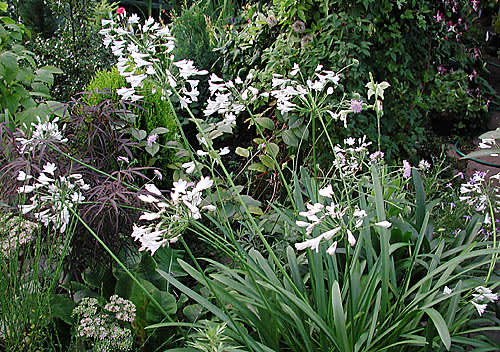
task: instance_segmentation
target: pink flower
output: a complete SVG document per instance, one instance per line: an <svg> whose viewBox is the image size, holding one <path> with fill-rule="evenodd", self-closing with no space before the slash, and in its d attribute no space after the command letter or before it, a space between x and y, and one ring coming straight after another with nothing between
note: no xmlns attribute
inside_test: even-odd
<svg viewBox="0 0 500 352"><path fill-rule="evenodd" d="M403 160L403 164L404 170L403 177L405 178L409 178L411 174L411 167L407 160Z"/></svg>
<svg viewBox="0 0 500 352"><path fill-rule="evenodd" d="M446 73L446 71L447 71L445 67L442 66L444 65L439 65L437 69L440 74Z"/></svg>
<svg viewBox="0 0 500 352"><path fill-rule="evenodd" d="M363 110L362 103L362 102L358 100L352 99L350 105L350 109L355 113L359 113Z"/></svg>
<svg viewBox="0 0 500 352"><path fill-rule="evenodd" d="M116 11L117 14L120 15L125 13L125 8L123 7L119 7Z"/></svg>
<svg viewBox="0 0 500 352"><path fill-rule="evenodd" d="M148 135L147 141L147 145L150 147L152 147L153 143L157 142L158 134L153 134L149 136Z"/></svg>

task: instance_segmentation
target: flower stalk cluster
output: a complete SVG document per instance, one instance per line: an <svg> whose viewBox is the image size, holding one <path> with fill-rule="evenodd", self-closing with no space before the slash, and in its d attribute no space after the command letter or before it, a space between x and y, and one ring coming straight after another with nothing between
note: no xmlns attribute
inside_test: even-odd
<svg viewBox="0 0 500 352"><path fill-rule="evenodd" d="M207 177L202 177L196 184L180 179L174 183L170 194L170 198L164 197L160 190L154 184L147 184L145 187L148 193L139 195L139 199L155 208L154 212L144 212L138 219L149 223L146 225L140 226L136 224L133 225L132 237L141 243L140 251L147 250L153 255L160 247L176 242L186 227L190 218L195 219L201 219L201 211L213 211L217 208L203 200L203 192L212 187L214 181Z"/></svg>
<svg viewBox="0 0 500 352"><path fill-rule="evenodd" d="M33 212L35 218L48 228L50 225L61 233L65 232L70 220L70 210L76 207L86 199L81 192L90 190L90 186L84 182L81 174L71 174L68 176L56 176L57 165L49 162L45 164L37 179L21 170L18 174L17 181L24 183L18 189L18 193L32 195L29 199L31 204L18 205L23 214Z"/></svg>

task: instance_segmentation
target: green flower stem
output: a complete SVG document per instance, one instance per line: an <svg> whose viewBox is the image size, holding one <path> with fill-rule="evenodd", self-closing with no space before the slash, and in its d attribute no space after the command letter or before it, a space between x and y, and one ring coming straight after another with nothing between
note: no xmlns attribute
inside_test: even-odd
<svg viewBox="0 0 500 352"><path fill-rule="evenodd" d="M210 290L214 295L217 300L219 300L219 295L216 294L216 292L212 286L210 280L208 280L203 270L199 264L197 258L195 257L187 244L181 235L180 240L182 244L186 250L189 256L195 265L196 268L203 277L205 279L205 283ZM231 322L237 329L240 336L242 336L249 349L251 345L248 341L247 342L248 338L246 331L241 331L241 326L238 324L236 322L231 315L224 304L221 304L221 306L226 315Z"/></svg>
<svg viewBox="0 0 500 352"><path fill-rule="evenodd" d="M161 305L152 295L132 273L128 269L120 260L102 240L86 223L76 212L76 211L71 208L69 209L77 219L92 235L105 250L115 261L132 279L141 289L145 294L154 304L159 310L170 322L174 321Z"/></svg>
<svg viewBox="0 0 500 352"><path fill-rule="evenodd" d="M207 141L207 144L210 150L214 155L226 178L237 197L252 226L268 252L282 274L297 294L303 299L302 294L295 285L271 247L260 229L256 223L246 204L237 190L232 178L213 146L210 138L206 138L207 137L200 125L199 121L195 117L190 108L187 108L186 110L200 132ZM172 89L175 95L180 99L180 96L176 89ZM182 135L186 143L188 142L183 132ZM176 119L178 119L177 113L173 110Z"/></svg>
<svg viewBox="0 0 500 352"><path fill-rule="evenodd" d="M50 148L66 157L71 160L76 162L81 165L86 167L98 173L106 176L115 181L119 181L123 183L123 185L124 185L136 191L141 190L137 186L124 182L113 176L103 171L96 168L91 165L84 162L68 154L51 144L48 144Z"/></svg>
<svg viewBox="0 0 500 352"><path fill-rule="evenodd" d="M497 236L496 228L495 215L491 201L491 200L488 196L489 213L493 230L493 248L497 250L497 240L496 236ZM488 283L491 277L491 275L496 265L496 263L498 256L498 252L495 252L492 256L491 262L490 265L487 276L484 283Z"/></svg>

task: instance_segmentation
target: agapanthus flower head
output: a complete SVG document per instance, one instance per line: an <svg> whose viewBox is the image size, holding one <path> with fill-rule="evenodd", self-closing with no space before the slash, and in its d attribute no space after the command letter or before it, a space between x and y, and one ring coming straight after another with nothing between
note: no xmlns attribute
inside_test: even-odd
<svg viewBox="0 0 500 352"><path fill-rule="evenodd" d="M69 140L63 136L62 132L65 128L65 124L62 129L63 130L59 130L58 121L57 116L54 120L45 122L41 122L41 118L37 116L38 123L32 123L33 129L32 134L30 138L25 138L21 137L16 139L21 144L20 153L30 152L36 149L39 145L43 145L47 143L65 143Z"/></svg>
<svg viewBox="0 0 500 352"><path fill-rule="evenodd" d="M292 28L295 32L299 34L304 32L306 27L304 22L300 20L298 20L293 23Z"/></svg>
<svg viewBox="0 0 500 352"><path fill-rule="evenodd" d="M354 113L358 113L362 112L363 108L362 101L354 99L352 99L350 103L350 108Z"/></svg>

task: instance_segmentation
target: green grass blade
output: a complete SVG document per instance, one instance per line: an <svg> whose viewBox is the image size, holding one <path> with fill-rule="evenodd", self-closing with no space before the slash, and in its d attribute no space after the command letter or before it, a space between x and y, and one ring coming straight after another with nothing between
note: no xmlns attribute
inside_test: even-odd
<svg viewBox="0 0 500 352"><path fill-rule="evenodd" d="M346 322L343 307L341 294L338 282L336 280L332 286L332 304L334 316L334 320L336 333L342 343L340 350L347 352L352 350L347 334Z"/></svg>
<svg viewBox="0 0 500 352"><path fill-rule="evenodd" d="M304 295L305 295L305 287L298 267L297 260L295 253L295 252L292 247L288 246L286 250L287 257L292 279L298 290Z"/></svg>
<svg viewBox="0 0 500 352"><path fill-rule="evenodd" d="M389 262L390 258L389 249L389 233L387 229L383 228L378 228L380 236L380 247L381 269L382 300L381 305L381 310L383 316L386 312L389 305ZM373 186L374 188L377 220L378 222L385 221L386 219L382 186L381 187L379 176L376 165L372 163L371 169Z"/></svg>
<svg viewBox="0 0 500 352"><path fill-rule="evenodd" d="M451 339L448 327L441 314L436 310L432 308L427 308L423 310L431 319L434 324L443 343L447 350L450 350L451 344Z"/></svg>
<svg viewBox="0 0 500 352"><path fill-rule="evenodd" d="M412 168L412 179L414 184L416 196L416 227L417 231L419 231L423 223L424 218L426 210L425 203L425 192L423 183L419 172L414 168Z"/></svg>

